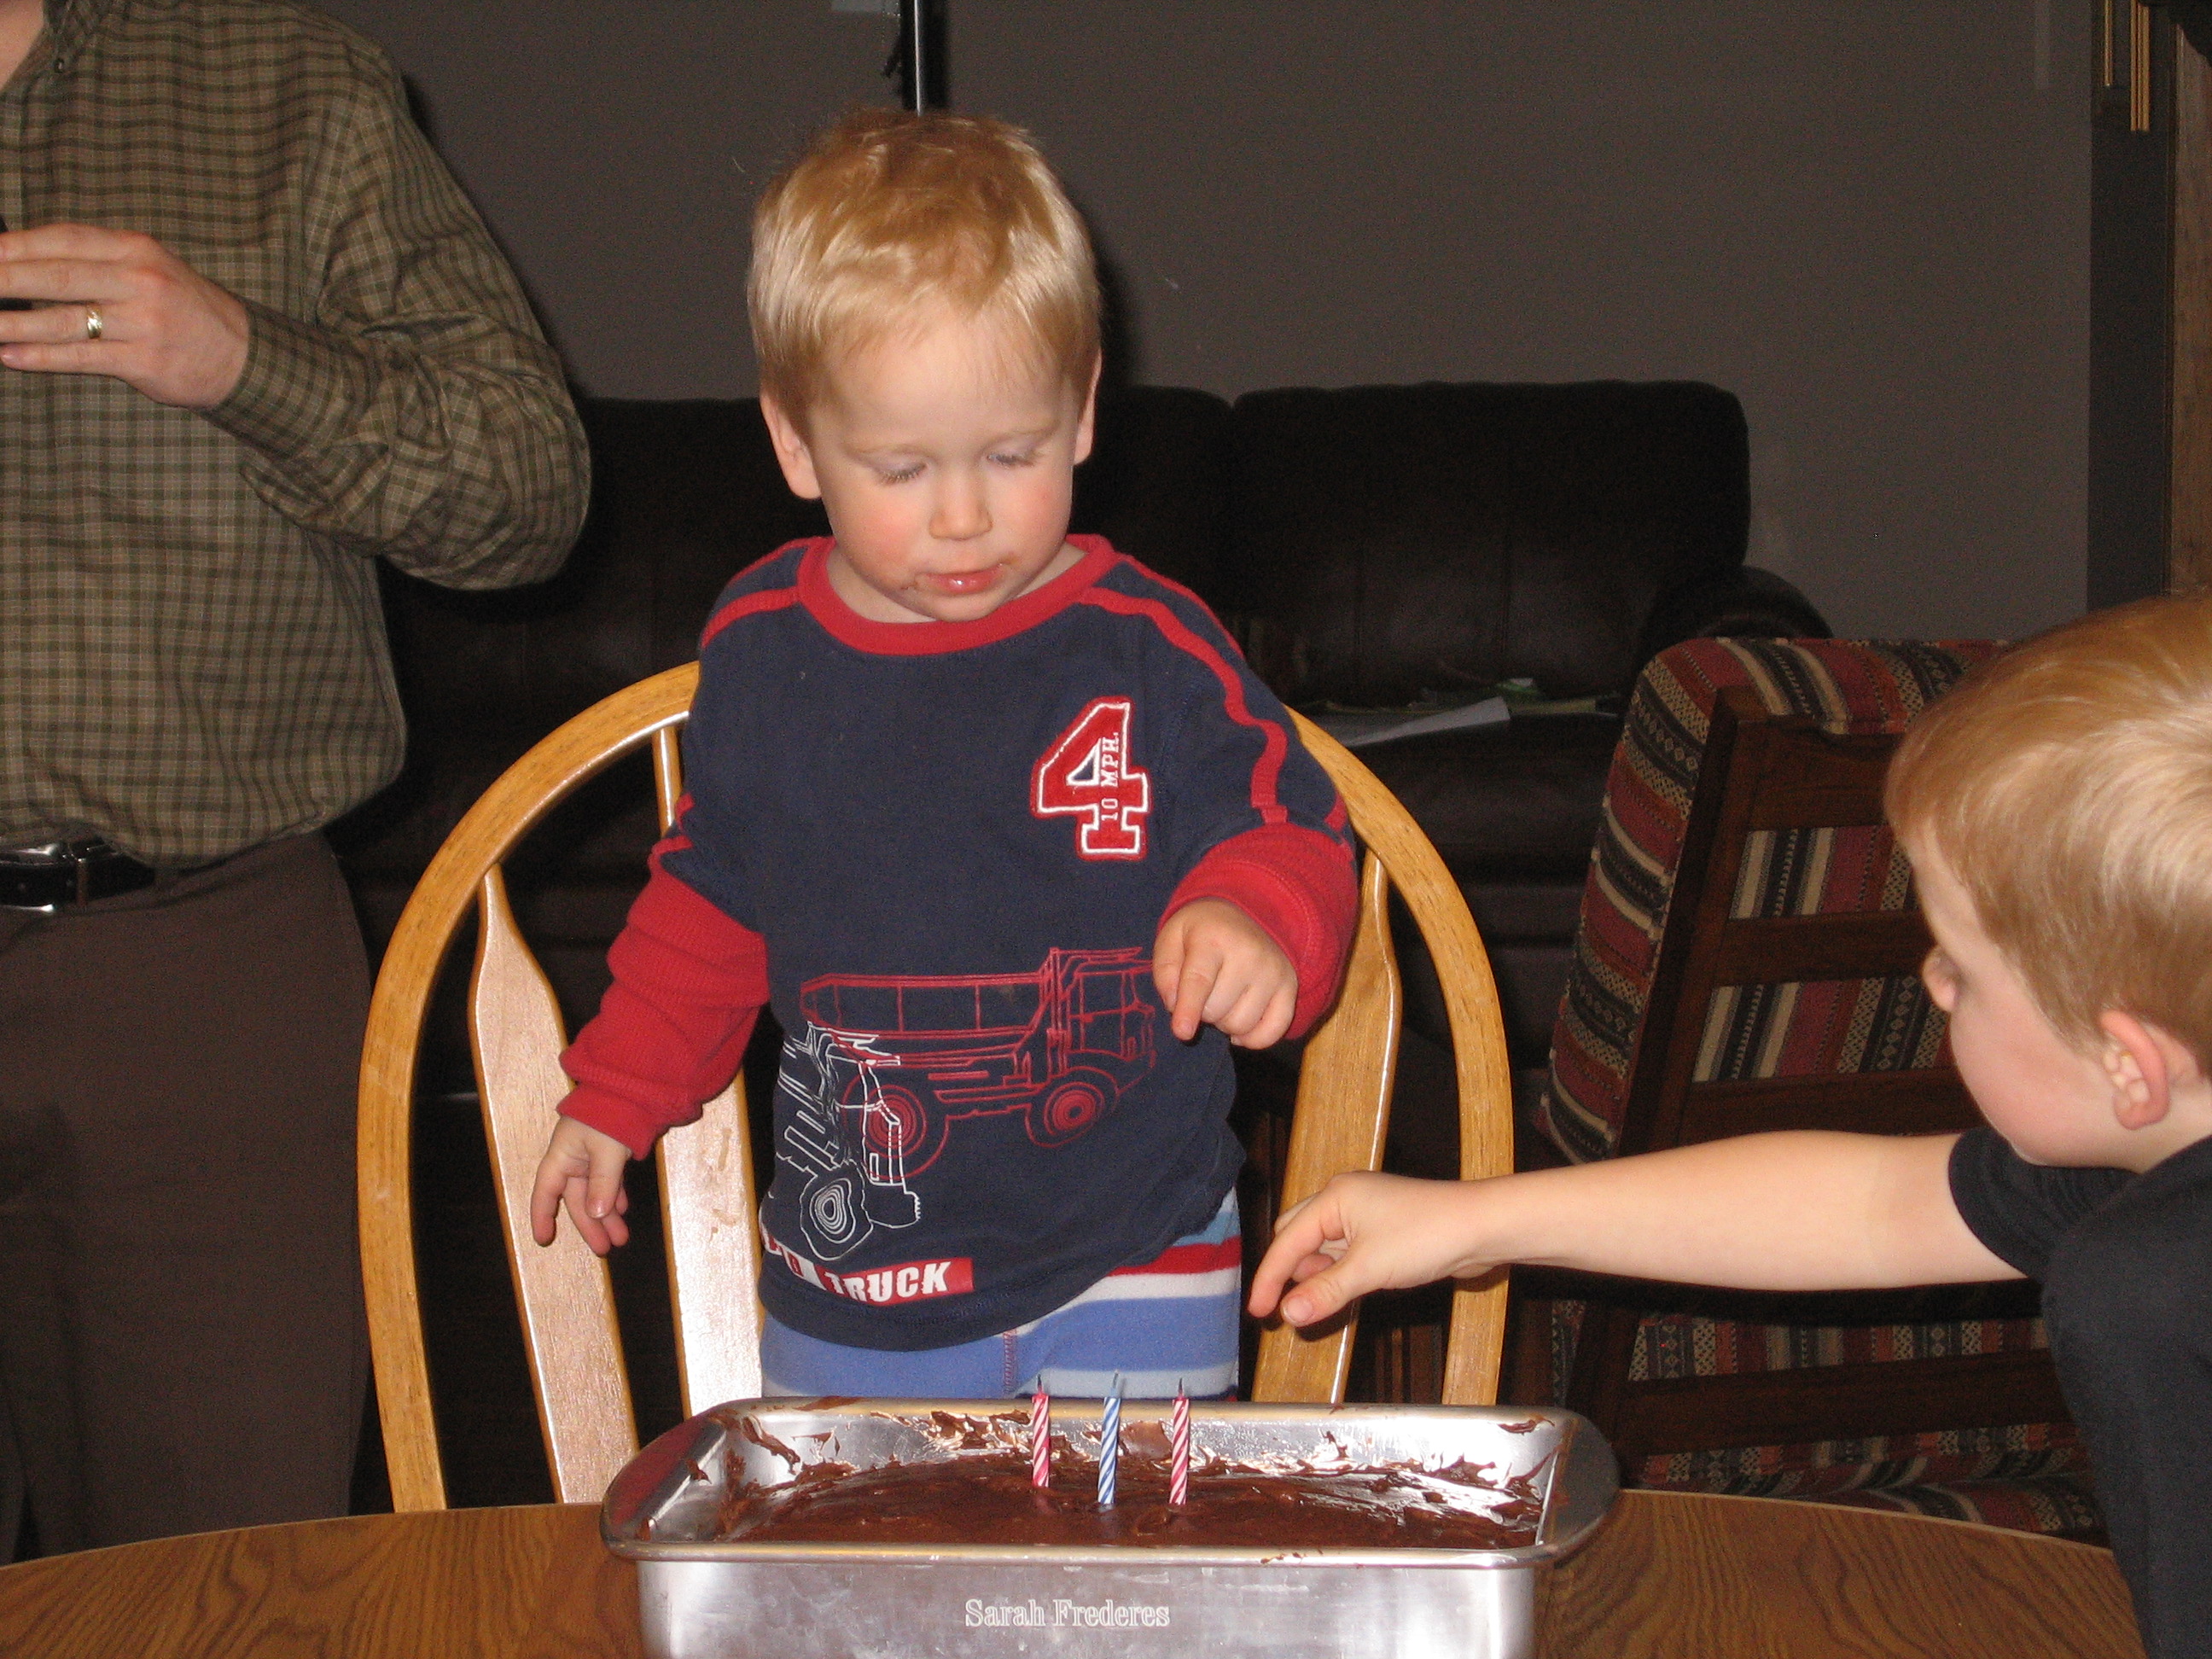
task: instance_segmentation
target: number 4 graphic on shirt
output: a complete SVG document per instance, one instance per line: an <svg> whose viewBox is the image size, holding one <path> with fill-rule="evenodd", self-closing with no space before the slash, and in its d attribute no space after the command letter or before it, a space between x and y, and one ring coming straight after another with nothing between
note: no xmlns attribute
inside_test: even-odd
<svg viewBox="0 0 2212 1659"><path fill-rule="evenodd" d="M1038 817L1071 814L1079 818L1079 851L1085 859L1138 859L1145 856L1145 818L1150 809L1149 774L1129 764L1133 704L1127 697L1095 699L1037 761L1032 775L1032 810Z"/></svg>

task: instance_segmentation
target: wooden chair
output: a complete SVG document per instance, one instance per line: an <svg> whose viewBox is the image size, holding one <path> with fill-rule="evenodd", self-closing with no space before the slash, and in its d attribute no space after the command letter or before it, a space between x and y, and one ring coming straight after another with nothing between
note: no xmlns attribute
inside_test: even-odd
<svg viewBox="0 0 2212 1659"><path fill-rule="evenodd" d="M426 872L393 934L373 1000L362 1067L359 1165L364 1270L378 1390L393 1500L401 1511L446 1505L416 1281L410 1165L410 1124L424 1013L450 944L473 914L479 939L470 994L470 1034L537 1402L557 1496L563 1501L593 1501L638 1444L606 1268L564 1224L556 1246L542 1250L528 1237L528 1189L556 1106L569 1086L556 1061L566 1038L552 991L519 933L501 864L558 800L625 755L649 744L663 825L682 794L679 738L696 679L693 665L644 680L563 725L512 767L462 819ZM1306 1196L1338 1170L1377 1166L1396 1054L1400 993L1386 902L1395 886L1425 933L1447 990L1462 1100L1462 1168L1469 1176L1502 1173L1511 1165L1510 1076L1494 986L1475 927L1439 858L1400 804L1338 744L1301 720L1302 736L1336 781L1366 849L1357 941L1339 1005L1307 1040L1285 1173L1285 1203ZM758 1393L759 1247L741 1081L659 1148L665 1230L684 1410ZM1353 1334L1349 1323L1314 1339L1275 1328L1264 1336L1253 1395L1261 1400L1340 1400ZM1506 1291L1501 1274L1456 1293L1446 1398L1468 1404L1494 1400Z"/></svg>
<svg viewBox="0 0 2212 1659"><path fill-rule="evenodd" d="M1889 757L1912 714L1998 647L1989 642L1887 646L1839 641L1696 641L1667 652L1644 672L1617 755L1539 1127L1577 1162L1785 1127L1921 1134L1964 1129L1978 1119L1944 1047L1944 1024L1916 976L1929 944L1902 854L1883 824L1881 791ZM2027 1287L1795 1298L1732 1295L1614 1281L1583 1281L1589 1294L1522 1323L1550 1350L1555 1392L1606 1432L1632 1477L1649 1486L1825 1495L2049 1530L2080 1530L2088 1522L2070 1429Z"/></svg>

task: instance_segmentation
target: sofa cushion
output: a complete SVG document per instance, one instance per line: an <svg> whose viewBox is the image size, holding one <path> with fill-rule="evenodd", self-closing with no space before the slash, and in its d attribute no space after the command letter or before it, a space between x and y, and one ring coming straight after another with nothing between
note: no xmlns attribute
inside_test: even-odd
<svg viewBox="0 0 2212 1659"><path fill-rule="evenodd" d="M1231 407L1225 399L1188 388L1123 387L1100 389L1093 455L1077 472L1071 531L1103 535L1118 549L1218 606L1220 553L1228 527Z"/></svg>
<svg viewBox="0 0 2212 1659"><path fill-rule="evenodd" d="M1358 754L1419 821L1462 888L1483 936L1498 984L1509 1042L1516 1066L1540 1065L1547 1051L1565 972L1605 778L1620 729L1619 718L1601 714L1516 716L1508 724L1364 746ZM1406 1018L1410 1027L1448 1044L1448 1024L1432 972L1417 936L1400 940L1407 981ZM1453 1167L1452 1138L1445 1136L1434 1155Z"/></svg>
<svg viewBox="0 0 2212 1659"><path fill-rule="evenodd" d="M1364 746L1358 757L1410 811L1462 884L1495 877L1559 878L1580 882L1597 831L1603 783L1621 727L1617 716L1594 714L1517 717L1499 725Z"/></svg>
<svg viewBox="0 0 2212 1659"><path fill-rule="evenodd" d="M1288 702L1391 707L1528 676L1554 698L1627 691L1648 648L1651 616L1666 595L1737 570L1744 560L1748 520L1748 441L1742 410L1733 395L1702 384L1595 382L1562 386L1483 384L1267 390L1247 394L1235 404L1233 498L1223 598L1242 620L1254 665Z"/></svg>

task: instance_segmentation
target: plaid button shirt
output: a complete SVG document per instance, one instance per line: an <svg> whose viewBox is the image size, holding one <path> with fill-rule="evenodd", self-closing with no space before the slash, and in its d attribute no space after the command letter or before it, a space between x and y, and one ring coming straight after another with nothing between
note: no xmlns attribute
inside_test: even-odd
<svg viewBox="0 0 2212 1659"><path fill-rule="evenodd" d="M46 34L0 94L0 214L12 229L68 221L144 232L246 302L252 333L244 378L224 404L204 414L165 408L109 378L0 371L0 847L89 827L149 863L197 863L326 823L381 787L398 768L404 737L382 624L374 556L450 586L488 588L550 575L575 536L589 465L559 365L480 222L408 116L398 77L382 52L340 25L276 0L49 0Z"/></svg>

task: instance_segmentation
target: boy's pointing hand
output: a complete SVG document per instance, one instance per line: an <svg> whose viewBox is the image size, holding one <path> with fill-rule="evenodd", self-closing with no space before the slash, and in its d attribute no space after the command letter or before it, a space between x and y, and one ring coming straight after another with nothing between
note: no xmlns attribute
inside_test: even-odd
<svg viewBox="0 0 2212 1659"><path fill-rule="evenodd" d="M1300 1328L1328 1317L1370 1291L1416 1285L1446 1278L1475 1276L1498 1260L1485 1247L1495 1243L1484 1223L1495 1208L1487 1202L1499 1190L1494 1183L1422 1181L1376 1173L1340 1173L1318 1194L1286 1211L1277 1222L1274 1237L1256 1272L1247 1308L1263 1319L1279 1309L1285 1321Z"/></svg>
<svg viewBox="0 0 2212 1659"><path fill-rule="evenodd" d="M1170 1014L1172 1030L1179 1041L1191 1041L1203 1023L1217 1026L1237 1046L1260 1049L1278 1042L1288 1030L1295 1011L1298 981L1291 963L1267 933L1235 905L1218 899L1200 899L1176 909L1162 926L1152 949L1155 984Z"/></svg>

